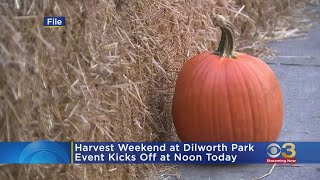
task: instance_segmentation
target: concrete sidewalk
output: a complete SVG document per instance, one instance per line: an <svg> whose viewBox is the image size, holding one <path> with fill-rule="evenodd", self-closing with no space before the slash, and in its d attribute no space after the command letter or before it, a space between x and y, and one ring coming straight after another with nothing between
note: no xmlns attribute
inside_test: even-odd
<svg viewBox="0 0 320 180"><path fill-rule="evenodd" d="M267 62L275 72L280 83L283 94L285 110L285 114L283 128L280 136L279 141L320 141L320 25L318 25L309 32L308 36L300 39L289 39L271 43L270 46L279 52L275 58ZM182 175L181 179L192 180L202 180L215 179L220 180L224 179L228 180L235 179L251 179L259 177L266 173L270 170L271 165L262 164L260 165L184 165L180 167ZM265 178L266 180L275 179L280 180L289 179L320 180L320 165L299 164L299 167L286 167L276 166L271 175Z"/></svg>

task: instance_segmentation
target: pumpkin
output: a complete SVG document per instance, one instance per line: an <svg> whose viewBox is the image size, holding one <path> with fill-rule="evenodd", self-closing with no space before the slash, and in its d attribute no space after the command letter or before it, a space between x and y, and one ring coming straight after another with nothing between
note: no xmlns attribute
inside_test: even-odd
<svg viewBox="0 0 320 180"><path fill-rule="evenodd" d="M219 26L222 32L219 46L215 52L204 52L194 56L184 64L181 70L178 74L173 98L172 113L173 121L177 134L181 141L196 142L268 142L275 141L279 135L282 127L283 115L283 103L281 90L277 78L269 66L261 60L255 57L242 53L234 51L234 30L232 24L220 15L214 17L215 25Z"/></svg>

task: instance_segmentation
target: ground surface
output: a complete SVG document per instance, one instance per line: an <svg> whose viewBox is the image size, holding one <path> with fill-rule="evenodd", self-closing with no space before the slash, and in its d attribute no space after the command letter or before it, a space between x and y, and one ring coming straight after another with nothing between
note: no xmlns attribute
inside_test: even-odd
<svg viewBox="0 0 320 180"><path fill-rule="evenodd" d="M270 43L270 47L278 51L278 55L273 59L267 61L276 74L279 80L283 94L285 110L284 125L280 136L279 141L320 141L320 26L318 23L309 33L307 37L292 39L288 39ZM260 164L262 165L190 165L179 166L182 175L181 179L191 180L224 179L228 180L235 179L251 179L259 177L270 170L271 165ZM276 167L270 176L263 179L267 180L274 179L280 180L291 179L320 180L320 165L310 164L299 164L299 167Z"/></svg>

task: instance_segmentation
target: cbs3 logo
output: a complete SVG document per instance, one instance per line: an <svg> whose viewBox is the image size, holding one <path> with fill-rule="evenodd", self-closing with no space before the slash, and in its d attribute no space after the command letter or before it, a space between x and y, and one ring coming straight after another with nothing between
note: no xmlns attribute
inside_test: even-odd
<svg viewBox="0 0 320 180"><path fill-rule="evenodd" d="M277 158L280 154L285 158L291 158L295 157L296 153L295 146L295 144L291 143L284 143L281 148L278 144L275 143L271 143L273 144L268 145L267 150L267 154L272 158ZM286 151L282 152L283 148Z"/></svg>

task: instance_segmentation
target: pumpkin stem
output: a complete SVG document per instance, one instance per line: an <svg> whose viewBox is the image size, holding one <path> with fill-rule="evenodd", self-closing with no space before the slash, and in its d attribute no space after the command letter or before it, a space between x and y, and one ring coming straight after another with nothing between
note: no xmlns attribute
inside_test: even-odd
<svg viewBox="0 0 320 180"><path fill-rule="evenodd" d="M230 57L236 59L237 57L237 55L235 51L234 50L235 46L234 35L235 34L233 25L221 15L216 15L212 17L213 21L214 24L220 28L222 32L220 42L217 50L214 52L212 53L223 57Z"/></svg>

